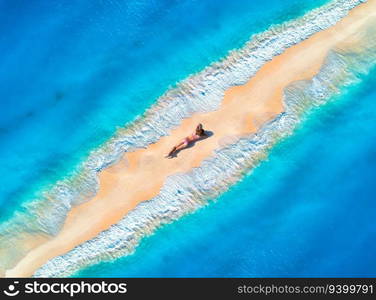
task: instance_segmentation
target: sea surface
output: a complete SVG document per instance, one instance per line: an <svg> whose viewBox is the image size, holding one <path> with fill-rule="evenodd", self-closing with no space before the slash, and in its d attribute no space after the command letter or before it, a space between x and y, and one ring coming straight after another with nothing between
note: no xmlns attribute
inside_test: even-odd
<svg viewBox="0 0 376 300"><path fill-rule="evenodd" d="M328 2L323 0L253 1L197 1L82 1L17 1L0 1L0 96L1 102L0 123L0 173L4 174L0 188L0 221L10 220L14 212L26 210L24 204L38 197L56 182L71 175L90 152L110 138L116 130L139 116L167 90L181 80L227 55L228 51L239 48L254 34L302 15L312 9ZM161 228L153 235L144 239L134 254L111 262L104 262L82 270L73 276L322 276L373 276L376 264L374 257L376 228L373 224L375 205L374 171L376 166L375 139L376 103L375 74L373 70L331 103L312 112L291 137L278 144L260 166L227 192L196 212Z"/></svg>
<svg viewBox="0 0 376 300"><path fill-rule="evenodd" d="M376 68L362 78L363 82L348 89L334 101L310 113L293 135L277 145L266 160L249 175L216 200L198 211L160 229L153 235L144 239L133 255L108 263L98 264L78 272L75 276L100 276L111 277L124 276L141 277L146 276L155 277L242 277L297 277L301 276L328 277L375 276L376 226L375 222L376 200L375 174L376 166Z"/></svg>
<svg viewBox="0 0 376 300"><path fill-rule="evenodd" d="M98 146L115 133L117 127L122 126L136 118L170 87L191 74L199 71L212 62L224 57L228 51L242 46L252 34L265 30L272 24L277 24L300 15L311 8L327 2L323 0L307 1L292 0L281 2L276 0L266 1L222 1L220 6L216 0L154 1L97 1L85 0L78 3L58 0L16 1L0 1L0 97L1 101L0 124L0 174L6 174L0 187L0 220L8 219L20 204L38 196L43 190L72 172L78 164L86 158L90 150Z"/></svg>

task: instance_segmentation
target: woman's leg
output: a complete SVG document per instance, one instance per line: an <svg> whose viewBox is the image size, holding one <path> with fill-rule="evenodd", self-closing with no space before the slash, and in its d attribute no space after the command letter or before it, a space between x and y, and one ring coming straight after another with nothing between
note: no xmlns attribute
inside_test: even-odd
<svg viewBox="0 0 376 300"><path fill-rule="evenodd" d="M176 150L176 146L174 146L171 150L166 156L166 157L170 157Z"/></svg>
<svg viewBox="0 0 376 300"><path fill-rule="evenodd" d="M173 153L177 151L185 148L186 146L187 148L188 143L186 141L182 141L182 142L173 147L172 149L167 156L168 157L172 155Z"/></svg>
<svg viewBox="0 0 376 300"><path fill-rule="evenodd" d="M185 141L181 142L178 146L177 144L175 151L181 150L187 147L188 145L189 144Z"/></svg>

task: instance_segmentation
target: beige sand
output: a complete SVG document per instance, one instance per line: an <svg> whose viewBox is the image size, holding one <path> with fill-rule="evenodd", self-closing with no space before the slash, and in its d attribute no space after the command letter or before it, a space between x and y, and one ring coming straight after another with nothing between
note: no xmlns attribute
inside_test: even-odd
<svg viewBox="0 0 376 300"><path fill-rule="evenodd" d="M200 165L202 161L212 155L214 150L220 147L229 139L254 132L264 123L278 114L283 110L282 99L283 89L292 82L312 78L319 70L329 50L343 42L347 41L366 24L372 11L376 12L376 1L371 1L353 9L351 13L332 28L318 33L299 44L291 47L282 54L264 65L254 77L244 85L231 88L226 91L221 107L216 111L203 114L195 114L182 122L180 126L172 131L170 135L162 138L147 148L126 154L122 161L100 173L100 189L98 195L93 199L72 209L69 213L63 228L57 236L32 250L12 269L6 271L6 276L10 277L29 276L38 268L53 257L63 254L80 244L92 238L111 225L117 222L140 202L150 199L158 194L167 176L180 172L186 172L195 167ZM180 152L177 158L165 159L164 157L173 145L191 132L200 121L206 129L211 131L215 134L207 139L199 142L193 147Z"/></svg>

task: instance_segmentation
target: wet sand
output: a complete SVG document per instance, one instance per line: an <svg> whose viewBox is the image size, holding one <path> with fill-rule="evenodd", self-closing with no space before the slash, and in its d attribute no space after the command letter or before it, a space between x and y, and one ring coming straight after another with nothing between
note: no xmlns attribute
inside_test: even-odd
<svg viewBox="0 0 376 300"><path fill-rule="evenodd" d="M57 236L40 244L32 250L11 269L6 271L6 277L19 277L30 276L41 266L51 258L65 253L80 244L94 237L99 233L118 221L141 202L152 198L158 194L168 176L178 173L183 173L200 165L202 161L213 155L215 150L225 145L227 141L237 139L241 136L255 132L264 124L283 111L283 90L292 82L310 79L319 71L329 51L335 47L350 47L359 42L357 35L376 13L376 1L370 1L353 9L351 13L331 28L317 33L300 43L287 49L284 53L267 62L246 84L227 89L219 110L207 113L197 113L186 119L168 135L146 148L125 154L122 160L99 173L100 187L98 194L91 200L73 208L69 213L62 229ZM177 157L170 159L164 158L173 145L192 132L198 123L204 124L204 128L213 133L208 139L198 141L195 145L178 153Z"/></svg>

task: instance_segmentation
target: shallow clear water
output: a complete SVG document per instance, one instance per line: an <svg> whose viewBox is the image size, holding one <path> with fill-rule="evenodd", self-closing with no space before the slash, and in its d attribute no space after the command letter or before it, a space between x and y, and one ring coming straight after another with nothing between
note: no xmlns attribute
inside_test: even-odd
<svg viewBox="0 0 376 300"><path fill-rule="evenodd" d="M56 181L69 175L91 150L107 140L118 126L122 126L142 113L170 86L226 55L229 50L242 46L252 34L265 30L272 24L282 23L326 2L322 0L298 1L222 1L220 6L216 0L196 1L82 1L78 3L54 1L0 1L0 96L1 102L0 123L0 173L6 174L0 187L0 220L7 219L21 204L33 198ZM143 240L134 255L84 269L78 275L87 276L374 276L376 261L373 257L376 229L373 223L375 207L373 201L376 191L373 186L376 161L374 124L376 119L375 95L376 70L336 101L312 113L293 136L277 146L262 165L214 202L197 212L158 230L156 234Z"/></svg>
<svg viewBox="0 0 376 300"><path fill-rule="evenodd" d="M87 157L89 151L110 137L118 126L122 126L142 113L171 85L226 55L227 51L241 46L254 33L265 30L272 24L277 24L300 15L306 11L328 1L276 1L222 1L220 6L215 0L197 1L83 1L74 4L69 1L20 1L0 1L0 79L0 96L1 102L0 123L0 154L2 158L0 173L5 175L0 190L0 219L7 219L20 204L37 196L55 182L71 173L79 163Z"/></svg>
<svg viewBox="0 0 376 300"><path fill-rule="evenodd" d="M187 276L191 277L262 276L375 276L376 260L373 254L376 249L375 201L376 135L375 131L376 117L376 68L364 77L362 83L353 87L333 102L311 113L292 137L288 138L272 150L267 161L263 162L258 168L214 202L196 212L158 230L154 235L143 240L133 255L110 262L95 265L79 272L74 276L140 276Z"/></svg>

